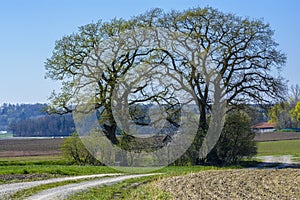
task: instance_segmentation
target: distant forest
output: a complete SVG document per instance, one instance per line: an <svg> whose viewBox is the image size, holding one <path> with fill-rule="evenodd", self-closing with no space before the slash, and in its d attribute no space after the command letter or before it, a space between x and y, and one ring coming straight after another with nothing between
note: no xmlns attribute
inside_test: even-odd
<svg viewBox="0 0 300 200"><path fill-rule="evenodd" d="M53 137L68 136L74 132L75 132L75 126L72 114L59 115L57 114L48 115L44 110L47 104L40 104L3 104L0 108L0 131L5 131L12 132L14 137ZM246 105L246 111L251 118L251 125L252 125L269 120L267 112L269 106L262 107L257 105ZM148 112L149 106L141 105L137 106L132 106L130 110L133 121L138 125L145 126L150 123L149 120L150 120L146 113ZM173 116L169 116L172 122L178 116L174 115ZM167 126L164 130L168 130ZM153 129L149 129L150 132ZM173 119L171 118L176 117Z"/></svg>
<svg viewBox="0 0 300 200"><path fill-rule="evenodd" d="M72 114L60 115L52 114L54 115L49 115L44 112L45 104L40 104L3 104L0 108L0 131L5 131L12 132L15 137L43 137L47 136L52 137L64 136L68 136L75 131L75 127L73 119Z"/></svg>

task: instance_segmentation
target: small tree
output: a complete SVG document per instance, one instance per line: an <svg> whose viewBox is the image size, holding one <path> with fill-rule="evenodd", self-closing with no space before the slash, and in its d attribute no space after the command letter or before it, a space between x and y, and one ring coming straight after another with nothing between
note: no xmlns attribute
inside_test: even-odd
<svg viewBox="0 0 300 200"><path fill-rule="evenodd" d="M102 165L101 162L96 159L86 148L80 138L78 134L79 133L74 132L70 137L64 139L64 140L61 146L61 150L63 151L64 156L74 164L85 165L89 164L94 165Z"/></svg>
<svg viewBox="0 0 300 200"><path fill-rule="evenodd" d="M246 113L241 111L235 110L227 115L225 124L220 138L214 149L209 153L207 159L208 163L215 164L231 164L238 163L244 156L250 157L256 154L257 150L256 145L254 141L255 133L252 132L250 127L251 119Z"/></svg>
<svg viewBox="0 0 300 200"><path fill-rule="evenodd" d="M290 105L291 103L291 107L295 107L298 102L300 99L300 85L296 84L297 85L291 85L290 89L289 90L289 96L288 98Z"/></svg>
<svg viewBox="0 0 300 200"><path fill-rule="evenodd" d="M297 123L297 127L299 127L300 119L300 101L298 101L295 106L291 111L291 118Z"/></svg>

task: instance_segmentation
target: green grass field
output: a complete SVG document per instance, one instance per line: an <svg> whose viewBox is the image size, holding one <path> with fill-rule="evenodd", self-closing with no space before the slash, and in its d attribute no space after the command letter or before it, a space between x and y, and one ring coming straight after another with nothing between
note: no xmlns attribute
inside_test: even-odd
<svg viewBox="0 0 300 200"><path fill-rule="evenodd" d="M99 166L85 166L69 165L67 161L61 156L57 155L58 156L42 156L20 157L12 157L0 158L0 174L36 174L41 173L63 175L78 175L100 173L110 173L124 171L135 173L137 171L141 173L142 171L138 169L134 168L129 170L124 170L120 169L120 171L109 167ZM282 141L260 142L257 143L258 149L258 156L275 155L291 155L295 157L300 157L300 140L284 140ZM219 169L216 167L190 166L191 167L174 167L170 166L170 167L159 169L158 172L170 173L175 174L181 174L187 172L191 172L200 171L208 169Z"/></svg>
<svg viewBox="0 0 300 200"><path fill-rule="evenodd" d="M68 162L60 155L55 155L53 156L30 156L6 157L0 157L0 166L11 165L27 165L46 164L65 164Z"/></svg>
<svg viewBox="0 0 300 200"><path fill-rule="evenodd" d="M6 134L0 134L0 139L11 138L13 137L13 134L12 133L8 133Z"/></svg>
<svg viewBox="0 0 300 200"><path fill-rule="evenodd" d="M113 173L121 173L125 172L130 173L142 173L146 169L140 168L131 168L127 167L126 169L122 169L122 167L119 167L119 170L110 167L104 166L91 166L69 165L62 160L57 160L49 161L51 160L45 161L40 160L36 161L8 161L0 161L0 175L7 174L39 174L43 173L43 174L66 175L85 175L90 174ZM182 174L206 170L217 169L224 169L219 167L207 166L171 166L162 168L154 172L158 172L176 175L177 174ZM150 168L147 168L146 171L150 173ZM228 168L233 168L232 166Z"/></svg>
<svg viewBox="0 0 300 200"><path fill-rule="evenodd" d="M20 165L4 166L0 166L0 175L3 174L44 174L65 175L80 175L95 174L108 173L112 173L119 172L111 168L103 166L89 166L67 165L46 165L42 164L40 165Z"/></svg>
<svg viewBox="0 0 300 200"><path fill-rule="evenodd" d="M263 142L259 142L257 143L258 151L258 156L277 155L291 155L295 157L299 157L300 155L300 140L283 140L281 141L277 141Z"/></svg>

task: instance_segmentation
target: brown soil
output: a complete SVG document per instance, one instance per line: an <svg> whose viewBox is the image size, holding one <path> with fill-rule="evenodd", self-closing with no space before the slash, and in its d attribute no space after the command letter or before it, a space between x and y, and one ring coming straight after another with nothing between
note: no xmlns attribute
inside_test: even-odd
<svg viewBox="0 0 300 200"><path fill-rule="evenodd" d="M37 180L44 179L52 177L52 178L56 176L52 175L46 174L6 174L4 175L0 175L0 183L3 182L4 182L25 181Z"/></svg>
<svg viewBox="0 0 300 200"><path fill-rule="evenodd" d="M254 140L258 142L267 141L272 141L287 140L291 140L300 139L300 132L272 132L268 133L262 133L256 134L255 138Z"/></svg>
<svg viewBox="0 0 300 200"><path fill-rule="evenodd" d="M59 138L50 138L48 139L10 139L0 140L0 157L4 157L25 156L35 156L44 155L42 156L51 155L58 155L60 152L59 148L63 139Z"/></svg>
<svg viewBox="0 0 300 200"><path fill-rule="evenodd" d="M160 180L154 183L155 188L171 193L175 199L251 199L279 199L300 200L300 169L265 170L243 169L241 170L236 170L206 171L198 173L193 173L188 175L168 178Z"/></svg>

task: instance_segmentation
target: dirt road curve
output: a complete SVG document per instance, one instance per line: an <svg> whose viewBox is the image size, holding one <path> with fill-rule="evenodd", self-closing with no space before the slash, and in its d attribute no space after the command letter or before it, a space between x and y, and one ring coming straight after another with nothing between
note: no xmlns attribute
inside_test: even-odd
<svg viewBox="0 0 300 200"><path fill-rule="evenodd" d="M140 174L138 175L127 175L109 178L105 178L100 180L95 180L82 182L80 183L70 184L50 189L46 190L45 190L30 197L26 200L54 200L64 199L71 194L93 187L103 185L108 185L128 179L141 177L155 175L157 174Z"/></svg>
<svg viewBox="0 0 300 200"><path fill-rule="evenodd" d="M44 180L28 182L13 183L9 184L4 184L0 185L0 199L7 199L9 196L10 195L22 190L29 188L34 187L45 184L67 181L72 180L77 180L89 178L93 178L109 176L121 175L119 174L98 174L94 175L88 175L78 176L59 178L55 178Z"/></svg>

